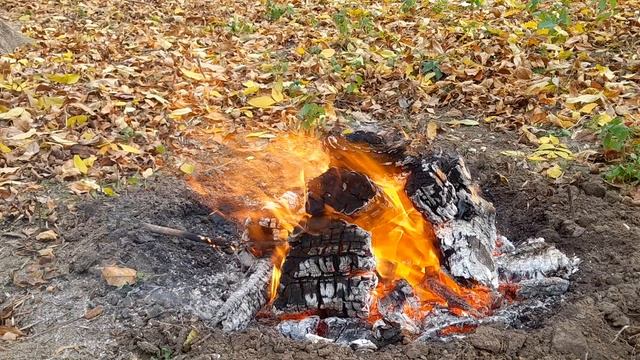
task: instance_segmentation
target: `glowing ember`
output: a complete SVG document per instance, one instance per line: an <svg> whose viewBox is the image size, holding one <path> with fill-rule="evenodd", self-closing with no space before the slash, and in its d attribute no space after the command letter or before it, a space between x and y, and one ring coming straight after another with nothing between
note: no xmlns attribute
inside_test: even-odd
<svg viewBox="0 0 640 360"><path fill-rule="evenodd" d="M323 144L318 138L297 134L288 134L268 141L258 140L249 142L244 145L232 144L235 151L231 162L225 163L230 168L213 183L191 180L191 187L211 202L213 207L241 222L248 218L256 222L272 218L271 234L264 234L248 225L249 236L255 241L275 242L272 254L274 268L270 289L270 298L272 302L276 296L283 263L288 251L287 239L296 226L311 216L305 211L306 188L309 181L323 173L331 166L351 170L367 176L378 187L378 193L372 203L353 216L349 216L327 209L334 217L339 217L362 228L371 233L373 251L376 262L376 270L381 280L374 296L384 296L391 283L404 278L414 289L422 304L420 313L411 312L415 318L422 318L434 305L449 306L454 312L476 314L487 312L491 301L490 290L477 285L471 289L461 286L441 270L440 259L433 228L413 206L405 191L406 176L395 166L385 163L371 154L346 141L338 140Z"/></svg>

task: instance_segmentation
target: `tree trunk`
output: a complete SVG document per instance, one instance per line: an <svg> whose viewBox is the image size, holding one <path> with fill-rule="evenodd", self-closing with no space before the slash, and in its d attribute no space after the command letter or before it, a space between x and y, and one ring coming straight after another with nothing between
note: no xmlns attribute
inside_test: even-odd
<svg viewBox="0 0 640 360"><path fill-rule="evenodd" d="M16 30L11 26L4 20L0 17L0 54L13 52L14 49L29 42L29 39Z"/></svg>

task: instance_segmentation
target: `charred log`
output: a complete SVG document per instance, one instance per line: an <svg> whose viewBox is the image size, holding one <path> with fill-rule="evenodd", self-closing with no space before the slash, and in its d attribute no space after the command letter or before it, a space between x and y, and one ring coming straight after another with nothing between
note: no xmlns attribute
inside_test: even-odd
<svg viewBox="0 0 640 360"><path fill-rule="evenodd" d="M553 246L547 243L541 238L531 239L517 247L514 251L501 255L496 258L496 263L498 271L501 280L511 282L532 279L541 279L549 277L557 277L566 279L577 270L579 259L575 258L570 258Z"/></svg>
<svg viewBox="0 0 640 360"><path fill-rule="evenodd" d="M306 207L308 213L314 216L320 216L324 214L326 204L342 214L351 215L365 207L376 194L376 188L366 176L356 172L337 168L331 168L323 174L309 182L308 187L308 197Z"/></svg>
<svg viewBox="0 0 640 360"><path fill-rule="evenodd" d="M406 191L415 206L429 222L435 225L435 230L444 258L444 265L454 277L473 280L496 289L498 283L498 278L492 254L495 247L497 236L495 224L495 210L492 204L478 196L463 160L459 157L435 157L430 159L426 158L412 161L408 166L411 172L407 180Z"/></svg>
<svg viewBox="0 0 640 360"><path fill-rule="evenodd" d="M243 330L249 323L260 309L267 303L268 299L267 288L272 276L273 266L270 259L261 259L256 263L255 270L249 278L234 292L230 296L217 312L214 318L214 323L221 326L224 331L232 331Z"/></svg>
<svg viewBox="0 0 640 360"><path fill-rule="evenodd" d="M406 139L402 132L394 129L385 128L381 128L375 124L372 120L364 119L360 123L352 127L346 135L343 128L337 128L333 130L331 135L327 137L326 144L332 148L354 148L358 150L376 154L382 159L386 161L397 161L402 159L405 155L407 143ZM348 145L342 143L343 139Z"/></svg>
<svg viewBox="0 0 640 360"><path fill-rule="evenodd" d="M394 285L394 289L378 300L378 310L385 321L384 324L379 324L379 327L373 326L379 333L378 337L387 338L391 336L401 336L403 332L411 334L415 334L419 332L419 328L417 326L405 312L405 306L418 310L419 303L410 284L405 280L399 280Z"/></svg>
<svg viewBox="0 0 640 360"><path fill-rule="evenodd" d="M330 316L367 317L372 299L372 291L377 284L377 277L375 273L375 260L372 254L370 234L358 227L340 220L329 220L329 223L317 232L304 232L291 236L289 253L283 265L278 295L274 303L276 309L287 312L319 311Z"/></svg>

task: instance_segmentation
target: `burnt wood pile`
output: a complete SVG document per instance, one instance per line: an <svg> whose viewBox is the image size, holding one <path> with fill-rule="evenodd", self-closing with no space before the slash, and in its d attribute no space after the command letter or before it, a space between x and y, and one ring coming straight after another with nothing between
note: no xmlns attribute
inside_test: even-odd
<svg viewBox="0 0 640 360"><path fill-rule="evenodd" d="M302 320L289 320L279 323L280 330L291 337L320 336L334 330L343 333L365 331L360 338L365 346L396 341L404 334L430 334L450 323L467 323L476 321L473 308L463 299L435 279L425 279L429 289L446 299L450 308L458 308L471 316L458 319L446 310L425 318L424 323L416 323L403 312L407 306L417 308L417 300L410 285L403 281L396 282L395 288L377 301L376 308L382 319L372 324L365 321L371 314L378 278L370 233L349 221L374 205L381 190L364 174L335 165L309 183L304 204L308 216L288 237L289 250L281 269L281 276L273 306L276 314L313 314ZM448 155L407 156L405 145L398 132L383 131L368 125L345 136L334 134L328 136L325 143L329 152L347 147L365 151L406 176L405 192L413 205L433 227L440 254L442 268L463 286L482 285L497 294L500 285L512 285L511 296L520 299L562 294L568 289L570 275L577 270L578 259L572 259L540 239L532 239L517 247L496 232L494 205L482 198L461 157ZM267 262L262 259L247 285L237 290L219 312L218 322L227 330L242 329L268 301L268 285L272 272ZM248 224L245 237L262 237L268 247L278 243L280 230L277 221L268 217ZM358 340L358 336L349 336L349 343Z"/></svg>

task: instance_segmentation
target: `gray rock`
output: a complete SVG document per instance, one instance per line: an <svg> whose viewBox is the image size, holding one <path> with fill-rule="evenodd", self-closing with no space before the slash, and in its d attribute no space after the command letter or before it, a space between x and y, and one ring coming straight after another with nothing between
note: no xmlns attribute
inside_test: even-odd
<svg viewBox="0 0 640 360"><path fill-rule="evenodd" d="M149 354L158 354L160 351L159 347L147 341L140 341L136 343L136 346L143 352Z"/></svg>
<svg viewBox="0 0 640 360"><path fill-rule="evenodd" d="M561 223L559 230L559 232L563 235L571 237L578 237L582 235L583 235L586 230L575 222L576 221L570 220L566 220Z"/></svg>
<svg viewBox="0 0 640 360"><path fill-rule="evenodd" d="M503 334L500 330L490 327L480 326L476 331L476 332L469 336L469 340L474 347L478 349L487 351L493 353L500 353L503 347L501 339L503 338Z"/></svg>

